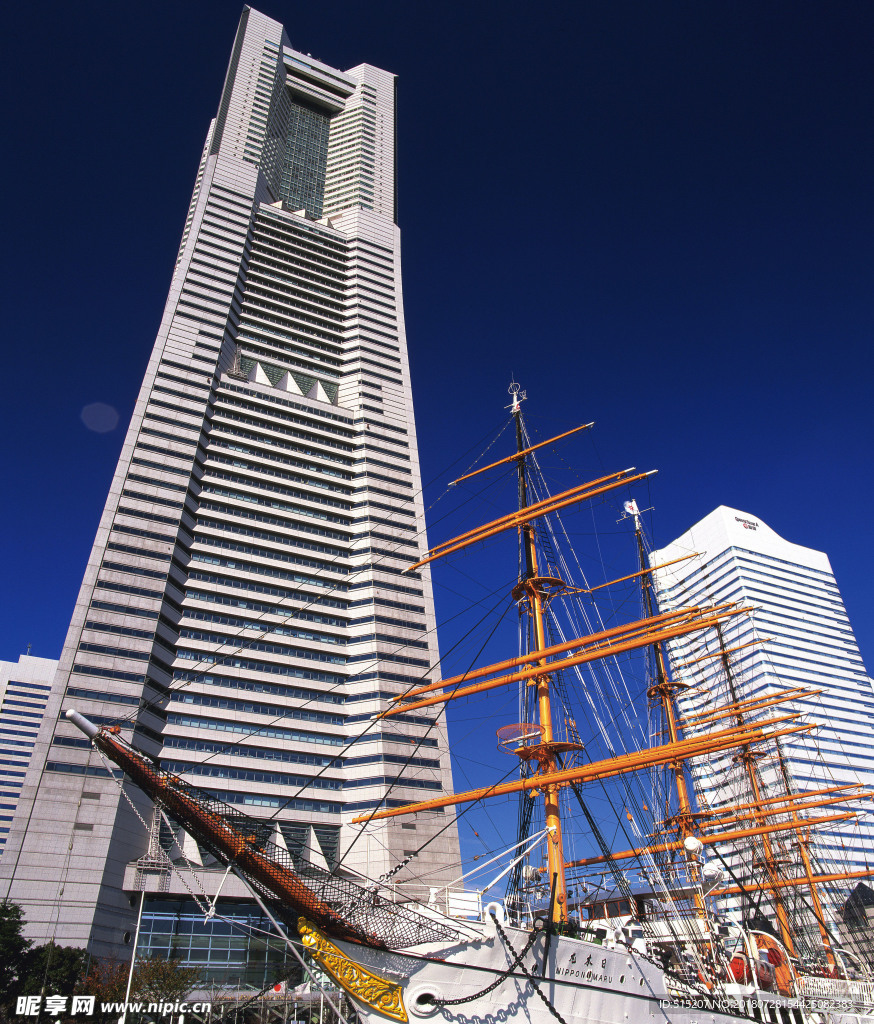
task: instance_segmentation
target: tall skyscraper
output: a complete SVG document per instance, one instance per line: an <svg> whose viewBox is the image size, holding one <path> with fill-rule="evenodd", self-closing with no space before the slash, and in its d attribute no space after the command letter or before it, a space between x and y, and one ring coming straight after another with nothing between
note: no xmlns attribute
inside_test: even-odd
<svg viewBox="0 0 874 1024"><path fill-rule="evenodd" d="M827 555L785 540L757 517L722 505L670 544L650 555L654 566L697 552L698 556L655 572L662 612L682 606L732 601L755 608L751 615L737 617L723 627L723 649L730 651L728 674L714 633L688 636L670 643L671 662L678 679L690 687L680 698L681 707L690 717L715 704L771 695L794 688L823 691L772 710L752 711L750 718L801 711L807 721L822 723L816 731L783 737L780 750L767 752L757 763L768 797L790 790L802 792L855 783L874 787L874 685L866 672ZM832 804L815 813L826 815L861 810L859 819L823 825L812 834L811 857L823 874L874 869L874 821L870 802L862 804ZM693 770L699 794L711 808L748 801L747 782L737 758L730 751ZM832 923L854 882L822 886ZM777 832L770 838L785 866L797 858L792 832ZM761 849L757 861L737 854L734 867L761 875ZM803 891L791 899L810 899ZM708 728L725 728L727 723L718 722Z"/></svg>
<svg viewBox="0 0 874 1024"><path fill-rule="evenodd" d="M394 695L425 677L438 658L429 573L402 571L427 546L404 324L395 200L395 78L367 64L341 72L292 49L282 25L244 8L215 119L209 127L162 321L82 584L39 743L41 769L28 782L0 875L0 893L24 905L31 935L116 954L132 940L139 890L145 888L145 948L161 948L167 925L194 911L185 886L166 876L157 842L213 887L220 877L189 838L157 820L149 849L150 803L118 779L60 715L72 705L98 723L123 722L123 735L187 780L268 823L275 840L314 862L355 869L375 879L409 856L397 881L422 879L421 892L456 873L457 837L450 813L365 832L343 823L367 808L400 804L451 788L445 729L440 715L411 714L373 725L371 718Z"/></svg>
<svg viewBox="0 0 874 1024"><path fill-rule="evenodd" d="M2 761L0 772L0 857L4 850L17 806L58 665L56 660L21 655L17 663L0 661L0 754Z"/></svg>

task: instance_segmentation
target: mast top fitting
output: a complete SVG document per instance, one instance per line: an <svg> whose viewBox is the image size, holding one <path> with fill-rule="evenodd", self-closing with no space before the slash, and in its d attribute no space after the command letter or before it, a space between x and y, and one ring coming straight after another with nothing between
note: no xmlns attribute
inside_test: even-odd
<svg viewBox="0 0 874 1024"><path fill-rule="evenodd" d="M512 723L497 729L500 750L515 755L524 761L537 760L543 770L554 763L556 754L584 750L584 746L580 743L566 742L543 742L544 727L533 723Z"/></svg>
<svg viewBox="0 0 874 1024"><path fill-rule="evenodd" d="M512 398L511 404L504 408L509 408L514 413L519 411L521 402L527 399L527 393L521 389L521 385L513 381L508 388L508 392Z"/></svg>
<svg viewBox="0 0 874 1024"><path fill-rule="evenodd" d="M536 592L547 602L556 596L569 590L576 590L576 588L571 588L562 580L556 577L548 576L531 576L520 581L512 590L512 597L517 603L528 598L531 594Z"/></svg>

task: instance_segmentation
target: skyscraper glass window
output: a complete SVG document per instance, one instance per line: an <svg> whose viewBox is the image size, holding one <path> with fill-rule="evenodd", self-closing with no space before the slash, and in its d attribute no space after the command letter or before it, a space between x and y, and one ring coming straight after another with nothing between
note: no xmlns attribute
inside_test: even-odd
<svg viewBox="0 0 874 1024"><path fill-rule="evenodd" d="M314 218L322 217L324 181L328 151L330 118L325 112L307 104L303 100L291 104L286 154L280 187L280 193L285 203L292 209L304 209Z"/></svg>

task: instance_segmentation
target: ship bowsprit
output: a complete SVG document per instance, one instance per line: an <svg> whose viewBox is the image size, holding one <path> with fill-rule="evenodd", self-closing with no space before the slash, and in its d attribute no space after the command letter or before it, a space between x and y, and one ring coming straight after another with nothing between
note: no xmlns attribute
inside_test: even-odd
<svg viewBox="0 0 874 1024"><path fill-rule="evenodd" d="M344 933L347 937L350 929L360 934L359 941L381 949L398 950L424 944L457 942L460 934L437 919L429 919L406 902L396 902L379 891L375 885L366 887L353 878L335 874L307 864L294 864L288 852L268 840L260 848L266 858L287 870L291 868L313 896L315 903L327 906L332 912L333 920L319 917L319 925L329 934ZM276 898L274 887L250 876L247 881L265 898L272 910L294 932L301 908L288 904Z"/></svg>
<svg viewBox="0 0 874 1024"><path fill-rule="evenodd" d="M459 937L451 926L429 917L426 907L420 911L391 898L392 890L380 889L378 884L363 885L356 876L327 871L298 860L270 839L276 823L242 815L238 809L193 786L149 760L109 728L99 728L71 708L66 716L91 739L94 746L118 765L141 788L220 862L232 866L244 875L248 883L269 901L277 914L293 932L302 913L332 937L380 949L400 949L423 944L453 942Z"/></svg>

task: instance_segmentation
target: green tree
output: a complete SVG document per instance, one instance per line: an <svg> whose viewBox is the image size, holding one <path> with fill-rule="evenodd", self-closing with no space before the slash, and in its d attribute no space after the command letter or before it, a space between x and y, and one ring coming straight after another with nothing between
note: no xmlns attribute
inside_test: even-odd
<svg viewBox="0 0 874 1024"><path fill-rule="evenodd" d="M18 982L25 964L26 957L32 943L21 935L24 922L23 913L18 905L4 899L0 904L0 1004L7 1005L17 993Z"/></svg>
<svg viewBox="0 0 874 1024"><path fill-rule="evenodd" d="M184 967L179 959L154 956L137 959L131 985L130 1002L180 1002L197 985L198 973L195 969ZM131 963L112 959L94 959L82 986L82 993L96 996L95 1021L116 1022L119 1016L119 1011L102 1013L100 1008L102 1003L119 1004L124 1001ZM128 1015L128 1023L133 1024L135 1019L133 1015ZM152 1019L146 1015L141 1020Z"/></svg>
<svg viewBox="0 0 874 1024"><path fill-rule="evenodd" d="M154 1002L163 1001L172 1002L181 1001L196 985L198 978L198 970L184 967L181 960L177 957L151 956L137 959L132 986L132 993L136 992L136 998L145 1002Z"/></svg>
<svg viewBox="0 0 874 1024"><path fill-rule="evenodd" d="M88 956L86 949L75 947L60 947L51 942L30 949L24 956L19 982L20 994L37 994L44 990L46 995L71 995L83 978Z"/></svg>

